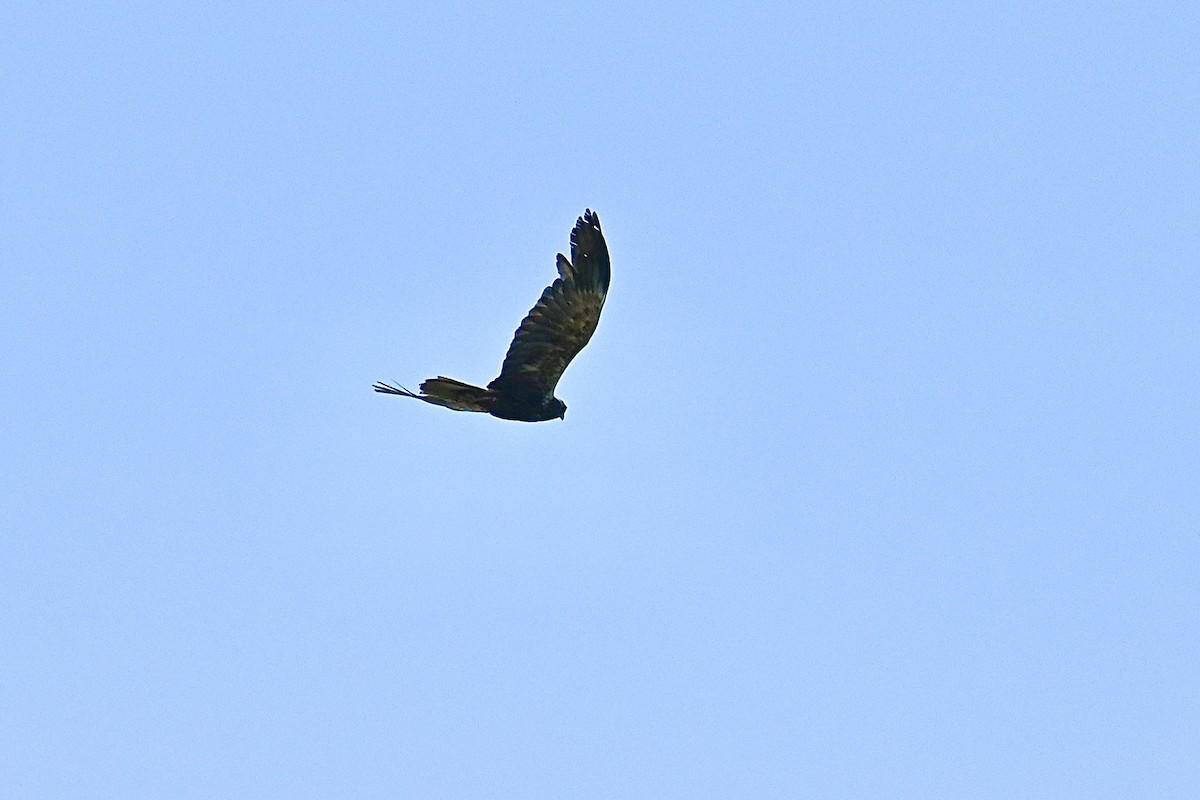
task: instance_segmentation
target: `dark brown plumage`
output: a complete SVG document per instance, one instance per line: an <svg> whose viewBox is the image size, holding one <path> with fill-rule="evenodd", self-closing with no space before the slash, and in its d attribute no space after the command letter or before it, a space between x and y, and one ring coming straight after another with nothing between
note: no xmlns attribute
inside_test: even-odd
<svg viewBox="0 0 1200 800"><path fill-rule="evenodd" d="M504 359L499 376L483 388L441 376L424 381L420 386L420 394L381 382L373 386L376 392L411 397L455 410L489 413L500 418L522 421L543 421L565 417L566 404L554 396L555 388L566 367L588 342L595 331L610 283L610 259L598 216L589 209L578 220L571 234L571 260L559 253L557 257L558 278L545 289L537 303L521 323Z"/></svg>

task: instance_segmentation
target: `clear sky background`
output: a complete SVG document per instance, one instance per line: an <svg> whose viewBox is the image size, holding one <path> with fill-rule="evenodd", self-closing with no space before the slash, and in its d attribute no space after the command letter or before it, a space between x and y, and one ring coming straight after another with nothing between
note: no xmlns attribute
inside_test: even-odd
<svg viewBox="0 0 1200 800"><path fill-rule="evenodd" d="M484 3L14 3L0 8L0 796L7 798L1196 798L1200 792L1200 17L1195 3L644 4ZM554 257L586 206L600 211L613 257L612 290L596 336L558 385L567 420L533 425L450 411L370 391L376 379L412 385L439 373L482 384L494 377L516 325L554 275Z"/></svg>

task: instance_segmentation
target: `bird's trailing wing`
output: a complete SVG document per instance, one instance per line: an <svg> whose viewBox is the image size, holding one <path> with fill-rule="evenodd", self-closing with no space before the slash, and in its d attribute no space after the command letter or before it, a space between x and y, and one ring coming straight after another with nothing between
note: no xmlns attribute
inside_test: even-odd
<svg viewBox="0 0 1200 800"><path fill-rule="evenodd" d="M409 397L460 411L489 412L492 394L486 389L441 376L424 381L420 386L420 394L414 393L402 387L393 386L379 381L373 387L376 392Z"/></svg>

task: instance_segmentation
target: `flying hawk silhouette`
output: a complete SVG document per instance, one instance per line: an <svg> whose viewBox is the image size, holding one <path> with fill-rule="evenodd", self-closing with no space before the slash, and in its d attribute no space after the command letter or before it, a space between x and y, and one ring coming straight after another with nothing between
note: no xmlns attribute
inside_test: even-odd
<svg viewBox="0 0 1200 800"><path fill-rule="evenodd" d="M578 219L570 237L571 261L560 253L557 257L558 278L544 290L538 302L520 324L503 362L499 376L483 388L442 376L426 380L420 386L420 394L381 382L372 385L376 392L410 397L459 411L484 412L503 419L533 422L565 418L566 404L554 396L555 388L566 367L588 342L595 331L610 283L610 260L598 215L589 209Z"/></svg>

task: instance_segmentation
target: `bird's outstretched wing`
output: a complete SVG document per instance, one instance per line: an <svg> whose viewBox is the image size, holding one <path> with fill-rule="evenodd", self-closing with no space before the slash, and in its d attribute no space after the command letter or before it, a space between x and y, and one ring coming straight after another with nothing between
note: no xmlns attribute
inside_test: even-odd
<svg viewBox="0 0 1200 800"><path fill-rule="evenodd" d="M372 387L376 392L413 398L460 411L484 412L489 410L490 393L485 389L442 376L425 380L420 386L420 395L400 386L393 386L384 382L376 382Z"/></svg>
<svg viewBox="0 0 1200 800"><path fill-rule="evenodd" d="M595 331L610 283L610 259L597 214L588 209L577 222L571 234L571 260L558 253L557 266L560 277L544 290L538 302L520 324L505 357L499 376L488 385L489 389L516 394L533 394L551 396L564 370L588 342Z"/></svg>

